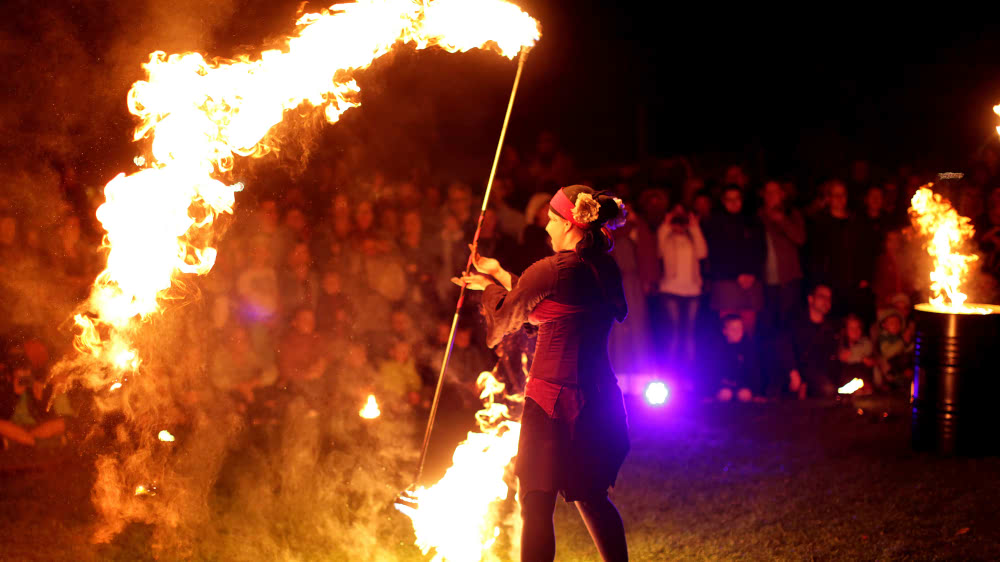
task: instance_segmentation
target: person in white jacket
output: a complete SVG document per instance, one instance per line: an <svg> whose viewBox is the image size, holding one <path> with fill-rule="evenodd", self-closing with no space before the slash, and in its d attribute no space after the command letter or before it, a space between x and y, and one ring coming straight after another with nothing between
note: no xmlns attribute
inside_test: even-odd
<svg viewBox="0 0 1000 562"><path fill-rule="evenodd" d="M668 358L672 363L677 364L679 347L683 344L683 360L690 364L695 360L695 323L702 286L699 261L706 258L708 254L707 244L701 231L697 216L678 206L666 218L657 231L658 251L663 263L663 274L659 287L671 325Z"/></svg>

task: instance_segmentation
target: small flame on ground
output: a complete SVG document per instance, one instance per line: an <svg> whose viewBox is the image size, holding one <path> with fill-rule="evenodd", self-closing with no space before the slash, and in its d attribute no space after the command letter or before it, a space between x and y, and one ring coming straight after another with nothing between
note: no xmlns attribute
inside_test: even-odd
<svg viewBox="0 0 1000 562"><path fill-rule="evenodd" d="M975 231L970 219L959 215L948 200L932 191L933 182L918 189L911 200L910 218L918 234L931 237L925 246L933 262L933 269L930 274L931 286L930 305L939 312L974 314L989 314L990 310L966 305L967 295L960 290L969 271L970 264L978 259L976 255L960 253L961 248L972 239Z"/></svg>
<svg viewBox="0 0 1000 562"><path fill-rule="evenodd" d="M370 394L368 395L366 404L359 412L360 417L367 419L374 419L380 416L381 412L380 412L375 396Z"/></svg>
<svg viewBox="0 0 1000 562"><path fill-rule="evenodd" d="M174 442L175 440L174 436L170 432L166 430L161 430L158 435L158 440L165 442Z"/></svg>
<svg viewBox="0 0 1000 562"><path fill-rule="evenodd" d="M838 389L838 393L847 395L852 394L864 386L864 382L859 378L854 378L849 382L844 385Z"/></svg>
<svg viewBox="0 0 1000 562"><path fill-rule="evenodd" d="M416 544L425 555L434 548L434 561L480 560L496 541L500 533L500 528L490 515L492 503L505 500L508 496L509 490L503 479L506 468L517 452L520 424L509 419L508 407L494 401L503 396L504 386L489 372L483 372L476 382L483 389L480 396L484 401L484 408L476 414L481 432L470 432L466 440L457 447L453 456L453 464L439 482L428 488L418 487L413 494L418 508L396 505L397 509L412 518L416 538Z"/></svg>

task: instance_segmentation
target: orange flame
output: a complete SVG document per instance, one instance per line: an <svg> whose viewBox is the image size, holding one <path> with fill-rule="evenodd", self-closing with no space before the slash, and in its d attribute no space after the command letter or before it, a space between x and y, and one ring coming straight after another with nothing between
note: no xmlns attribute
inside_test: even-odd
<svg viewBox="0 0 1000 562"><path fill-rule="evenodd" d="M418 508L396 507L411 518L417 538L415 543L425 555L433 548L435 553L434 561L447 560L480 560L498 538L500 531L496 515L490 512L492 504L507 499L509 490L503 479L506 468L517 452L520 423L510 420L507 406L494 401L504 393L504 385L495 379L491 372L482 372L476 382L482 389L480 396L484 401L484 408L476 414L480 432L470 432L454 452L452 465L438 483L428 488L419 487L413 494L418 503Z"/></svg>
<svg viewBox="0 0 1000 562"><path fill-rule="evenodd" d="M134 339L143 320L158 310L164 299L178 298L170 293L179 274L206 274L215 263L213 222L221 214L232 213L236 194L244 185L224 181L237 156L260 156L270 151L267 136L272 127L282 121L285 112L306 104L323 110L331 124L348 108L357 106L358 87L351 75L400 44L412 42L419 48L438 46L451 52L490 47L511 59L523 48L529 48L540 38L539 23L515 6L502 0L359 0L354 3L335 6L325 13L304 15L283 49L264 51L257 61L243 55L235 60L207 60L200 53L172 54L154 52L144 66L148 79L134 83L128 95L128 109L141 120L133 138L149 140L149 155L136 157L137 172L115 176L105 187L105 201L96 213L106 231L107 267L95 280L87 305L89 313L76 315L76 348L119 371L138 369L140 362ZM109 373L97 386L117 380L117 374Z"/></svg>
<svg viewBox="0 0 1000 562"><path fill-rule="evenodd" d="M934 270L930 273L931 289L930 305L936 310L953 313L989 313L988 309L966 306L967 295L959 289L965 281L971 263L979 258L974 255L960 253L961 248L974 236L974 229L969 218L960 216L948 201L931 190L933 182L919 188L912 198L909 211L912 223L919 234L931 237L926 246L927 251L933 261Z"/></svg>
<svg viewBox="0 0 1000 562"><path fill-rule="evenodd" d="M855 378L850 381L838 389L838 394L852 394L858 390L864 387L864 383L862 379L858 378Z"/></svg>

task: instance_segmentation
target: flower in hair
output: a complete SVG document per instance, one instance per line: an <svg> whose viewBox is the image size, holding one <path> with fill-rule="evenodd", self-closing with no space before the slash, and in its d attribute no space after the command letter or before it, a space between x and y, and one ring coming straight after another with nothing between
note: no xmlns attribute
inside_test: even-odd
<svg viewBox="0 0 1000 562"><path fill-rule="evenodd" d="M627 219L627 211L623 202L620 198L614 197L612 199L619 208L619 212L617 217L606 224L606 225L610 230L614 230L624 225Z"/></svg>
<svg viewBox="0 0 1000 562"><path fill-rule="evenodd" d="M579 193L576 200L575 205L572 211L572 216L574 221L581 224L589 224L597 220L599 215L600 207L599 203L588 193Z"/></svg>

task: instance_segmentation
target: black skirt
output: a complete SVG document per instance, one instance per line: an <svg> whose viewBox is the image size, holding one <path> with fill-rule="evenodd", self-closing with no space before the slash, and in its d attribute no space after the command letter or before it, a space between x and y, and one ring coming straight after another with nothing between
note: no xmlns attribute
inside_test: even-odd
<svg viewBox="0 0 1000 562"><path fill-rule="evenodd" d="M532 398L526 398L521 424L518 454L515 464L515 472L519 480L520 493L539 491L560 492L568 502L606 495L609 487L614 486L618 473L630 447L626 416L621 392L616 385L606 385L601 393L586 393L584 405L576 420L552 419Z"/></svg>

